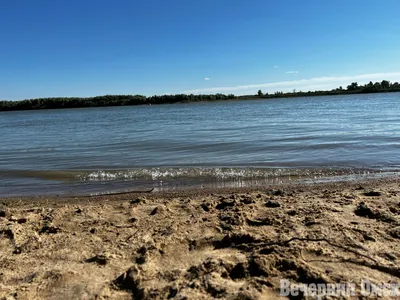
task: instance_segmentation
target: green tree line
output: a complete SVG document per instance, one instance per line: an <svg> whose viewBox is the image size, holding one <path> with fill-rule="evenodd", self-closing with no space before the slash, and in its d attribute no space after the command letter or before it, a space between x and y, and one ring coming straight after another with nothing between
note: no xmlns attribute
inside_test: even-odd
<svg viewBox="0 0 400 300"><path fill-rule="evenodd" d="M201 95L186 94L166 95L148 97L141 95L109 95L83 98L75 97L42 98L34 99L30 99L19 101L0 101L0 111L25 110L51 109L72 108L94 107L113 106L120 106L164 104L191 102L228 100L237 99L272 98L311 96L351 94L392 92L400 92L400 84L397 82L392 83L386 80L379 82L370 82L364 85L360 85L356 82L352 83L345 88L341 87L328 91L312 91L304 92L295 90L286 93L278 91L272 94L263 93L260 89L256 95L238 96L231 94L227 95L223 94Z"/></svg>
<svg viewBox="0 0 400 300"><path fill-rule="evenodd" d="M31 99L19 101L0 101L0 111L25 110L52 109L71 108L97 107L110 106L122 106L160 104L166 104L190 102L227 100L236 98L233 94L227 95L222 94L206 95L194 95L178 94L176 95L167 95L146 97L142 95L110 95L82 98L74 97L62 98L64 97L52 98L47 98Z"/></svg>
<svg viewBox="0 0 400 300"><path fill-rule="evenodd" d="M260 98L273 98L288 97L311 96L331 95L352 94L374 93L393 92L400 92L400 84L397 82L392 83L386 80L381 81L373 83L371 80L368 84L360 85L356 82L354 82L349 85L345 89L341 86L335 89L327 91L311 91L305 92L293 90L293 92L288 92L286 93L278 91L272 94L263 93L260 89L255 97ZM244 96L240 96L241 99Z"/></svg>

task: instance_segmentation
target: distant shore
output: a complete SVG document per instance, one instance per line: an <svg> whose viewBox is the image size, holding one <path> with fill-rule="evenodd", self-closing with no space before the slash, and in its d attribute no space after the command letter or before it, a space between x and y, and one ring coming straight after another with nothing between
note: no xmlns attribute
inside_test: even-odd
<svg viewBox="0 0 400 300"><path fill-rule="evenodd" d="M173 298L204 299L211 298L234 299L258 299L275 298L279 296L281 280L288 280L292 283L353 283L357 285L356 293L360 293L360 283L364 278L376 284L381 283L398 282L400 278L398 242L400 238L400 191L398 178L321 184L270 186L252 188L179 191L163 193L129 194L106 196L62 198L46 197L2 199L0 203L0 298L36 299L53 298L76 299L132 299Z"/></svg>
<svg viewBox="0 0 400 300"><path fill-rule="evenodd" d="M305 92L293 90L293 92L276 92L272 94L264 93L260 90L254 95L236 96L233 94L219 94L193 95L182 94L154 96L148 97L141 95L108 95L82 98L76 97L59 97L30 99L18 101L0 101L0 111L34 110L49 109L77 108L92 107L123 106L183 103L231 100L243 100L285 98L302 97L323 96L379 93L400 92L400 84L397 82L394 83L384 80L382 82L370 83L363 85L359 85L355 82L351 83L346 89L342 87L328 91L311 91Z"/></svg>

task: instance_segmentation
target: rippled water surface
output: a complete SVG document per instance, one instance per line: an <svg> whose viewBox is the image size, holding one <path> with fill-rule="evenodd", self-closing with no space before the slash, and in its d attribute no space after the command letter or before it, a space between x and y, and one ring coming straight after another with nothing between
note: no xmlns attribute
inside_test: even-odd
<svg viewBox="0 0 400 300"><path fill-rule="evenodd" d="M383 172L397 172L400 168L400 93L263 100L252 100L145 106L6 112L0 113L0 195L83 194L155 187L159 189L210 184L221 186L234 186L275 183L288 180L311 179L338 176L366 176Z"/></svg>

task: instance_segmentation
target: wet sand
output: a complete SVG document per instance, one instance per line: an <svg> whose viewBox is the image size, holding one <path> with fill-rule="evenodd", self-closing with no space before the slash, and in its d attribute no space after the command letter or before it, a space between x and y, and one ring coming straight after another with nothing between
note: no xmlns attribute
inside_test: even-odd
<svg viewBox="0 0 400 300"><path fill-rule="evenodd" d="M28 198L0 200L0 299L207 299L212 298L235 299L276 299L279 295L280 279L287 279L294 283L334 283L353 282L358 285L363 278L375 283L400 282L400 276L398 243L400 238L400 179L394 178L360 182L275 186L251 189L200 190L71 198Z"/></svg>

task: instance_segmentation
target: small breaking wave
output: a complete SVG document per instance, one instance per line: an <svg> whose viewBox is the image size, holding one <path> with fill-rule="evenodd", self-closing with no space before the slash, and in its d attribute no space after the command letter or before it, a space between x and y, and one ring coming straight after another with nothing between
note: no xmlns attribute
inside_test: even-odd
<svg viewBox="0 0 400 300"><path fill-rule="evenodd" d="M377 171L367 170L341 169L288 169L279 168L275 169L267 168L137 168L139 169L119 170L102 170L87 172L82 172L75 177L82 181L100 181L123 180L146 179L156 181L166 179L193 178L204 178L225 180L236 179L254 179L288 177L301 178L305 177L310 178L315 178L337 176L350 175L355 174L366 175Z"/></svg>
<svg viewBox="0 0 400 300"><path fill-rule="evenodd" d="M265 179L277 178L304 179L314 179L339 176L367 176L370 174L393 172L397 172L397 170L358 169L350 168L327 168L311 169L289 168L221 168L203 167L195 168L191 167L185 168L168 168L154 167L152 168L137 168L114 170L102 169L104 170L70 170L66 171L27 170L22 170L0 171L0 177L29 178L35 178L43 180L76 182L97 181L119 181L138 180L159 181L171 179L175 181L182 179L200 179L227 180L238 179L242 180Z"/></svg>
<svg viewBox="0 0 400 300"><path fill-rule="evenodd" d="M306 183L348 181L363 179L399 176L400 172L395 170L382 170L339 168L312 169L284 168L205 168L158 168L137 168L114 170L105 169L101 170L70 170L66 171L24 170L0 171L0 185L7 186L7 190L0 191L0 195L5 196L38 195L80 195L118 192L135 189L160 191L187 188L198 188L209 187L216 188L261 186L273 184L296 183Z"/></svg>

